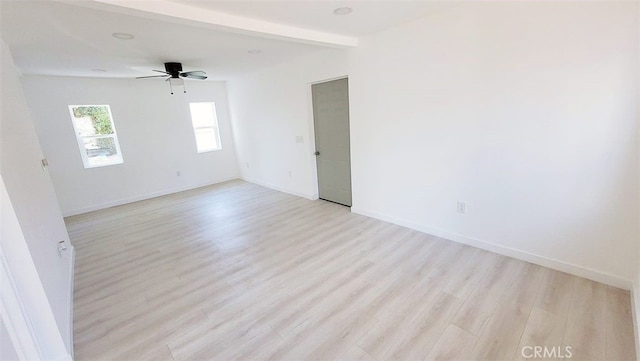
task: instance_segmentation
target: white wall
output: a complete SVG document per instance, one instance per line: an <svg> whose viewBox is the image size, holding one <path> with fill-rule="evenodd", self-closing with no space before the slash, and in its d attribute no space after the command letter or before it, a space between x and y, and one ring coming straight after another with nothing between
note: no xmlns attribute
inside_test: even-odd
<svg viewBox="0 0 640 361"><path fill-rule="evenodd" d="M637 118L638 30L637 3L510 3L464 4L366 39L354 53L351 69L353 196L354 209L463 241L559 267L629 288L636 269L638 204L638 155ZM456 213L456 201L466 201L467 214Z"/></svg>
<svg viewBox="0 0 640 361"><path fill-rule="evenodd" d="M49 271L40 264L36 265L34 255L42 256L43 252L33 251L33 239L27 239L10 198L2 176L0 176L0 207L2 211L0 215L0 315L5 333L0 335L3 349L8 347L8 355L2 355L1 360L5 360L5 356L11 358L12 348L19 360L70 360L73 344L71 335L72 329L67 325L72 324L70 305L64 310L58 310L54 315L55 298L71 294L70 282L58 284L59 289L52 289L52 284L42 282L49 282L51 278L42 275ZM65 328L66 334L60 334Z"/></svg>
<svg viewBox="0 0 640 361"><path fill-rule="evenodd" d="M638 134L637 130L638 18L635 3L482 3L474 4L462 3L424 18L359 40L361 45L349 52L353 202L352 210L627 288L635 276L638 250ZM294 193L316 192L306 156L293 150L293 135L312 132L311 125L302 118L309 116L308 82L322 79L314 76L319 71L330 76L345 73L339 57L337 62L297 60L243 79L229 82L241 162L250 161L251 168L243 170L243 175ZM296 183L285 178L288 168L305 175ZM466 201L466 215L456 213L456 201ZM301 154L299 162L292 161L293 154Z"/></svg>
<svg viewBox="0 0 640 361"><path fill-rule="evenodd" d="M70 215L107 207L236 178L238 173L230 122L225 82L211 82L186 81L187 93L170 94L168 84L161 79L113 79L27 76L22 79L26 95L45 154L49 161L51 175L64 215ZM110 104L125 164L87 169L83 166L67 105ZM214 101L216 105L223 149L219 151L197 154L188 102Z"/></svg>
<svg viewBox="0 0 640 361"><path fill-rule="evenodd" d="M244 179L308 198L317 197L317 187L314 148L310 84L347 75L346 51L330 49L296 59L291 62L266 69L230 81L228 86L239 164ZM298 135L302 137L302 143L295 142Z"/></svg>
<svg viewBox="0 0 640 361"><path fill-rule="evenodd" d="M14 346L11 341L7 330L3 321L0 319L0 359L6 361L19 361L18 357L17 352Z"/></svg>
<svg viewBox="0 0 640 361"><path fill-rule="evenodd" d="M351 69L354 208L360 212L378 215L458 240L516 251L523 257L534 255L534 260L549 259L604 274L607 281L628 287L635 271L638 233L637 227L638 175L637 99L638 21L635 3L486 3L456 7L367 39L355 52ZM467 202L467 214L456 214L456 201Z"/></svg>
<svg viewBox="0 0 640 361"><path fill-rule="evenodd" d="M57 249L58 241L64 240L70 245L67 233L49 175L40 165L42 154L31 118L29 114L18 74L9 50L2 41L0 109L0 195L2 214L0 245L0 264L4 275L8 274L12 279L2 278L2 297L4 302L9 287L22 298L24 310L30 318L35 336L40 343L41 355L48 359L61 359L72 353L72 302L73 246L59 256ZM6 316L17 317L15 308L3 303L2 312L9 311L9 316L3 314L3 321L8 328Z"/></svg>

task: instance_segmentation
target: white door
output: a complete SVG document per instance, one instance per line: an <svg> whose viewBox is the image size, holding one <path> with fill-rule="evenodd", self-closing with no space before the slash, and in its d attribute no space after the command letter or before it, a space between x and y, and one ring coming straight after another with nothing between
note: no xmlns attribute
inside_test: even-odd
<svg viewBox="0 0 640 361"><path fill-rule="evenodd" d="M348 206L352 205L351 188L350 145L349 118L348 82L346 78L312 85L312 94L317 166L319 193L320 198Z"/></svg>

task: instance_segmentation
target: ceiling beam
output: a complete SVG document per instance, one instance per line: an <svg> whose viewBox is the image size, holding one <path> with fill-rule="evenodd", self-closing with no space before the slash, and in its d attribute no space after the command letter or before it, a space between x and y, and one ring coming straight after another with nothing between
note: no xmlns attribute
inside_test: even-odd
<svg viewBox="0 0 640 361"><path fill-rule="evenodd" d="M57 0L68 4L87 7L107 11L183 24L207 27L215 30L296 42L317 45L342 48L347 47L354 47L358 45L358 38L314 30L219 12L192 6L177 2L164 0L90 0L86 1L68 0Z"/></svg>

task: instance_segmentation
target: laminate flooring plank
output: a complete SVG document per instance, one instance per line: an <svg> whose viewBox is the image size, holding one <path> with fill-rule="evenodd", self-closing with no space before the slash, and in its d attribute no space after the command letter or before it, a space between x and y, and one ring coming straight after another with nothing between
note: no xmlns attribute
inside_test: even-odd
<svg viewBox="0 0 640 361"><path fill-rule="evenodd" d="M606 359L614 361L632 360L635 358L634 337L633 326L631 322L632 315L629 291L607 286L606 299L606 305L607 309L606 316Z"/></svg>
<svg viewBox="0 0 640 361"><path fill-rule="evenodd" d="M602 325L606 325L607 301L607 286L600 283L589 280L578 278L575 283L575 287L572 300L567 315L566 328L563 345L572 347L572 352L577 359L592 360L603 360L606 356L606 328Z"/></svg>
<svg viewBox="0 0 640 361"><path fill-rule="evenodd" d="M511 285L519 269L523 267L523 263L507 257L502 257L497 262L495 267L491 268L479 282L478 287L469 295L464 304L454 318L452 323L460 328L465 330L475 335L479 335L488 319L489 319Z"/></svg>
<svg viewBox="0 0 640 361"><path fill-rule="evenodd" d="M465 360L471 359L471 353L478 339L478 337L454 325L450 324L439 338L436 344L426 358L427 361L442 361Z"/></svg>
<svg viewBox="0 0 640 361"><path fill-rule="evenodd" d="M503 299L498 308L501 312L495 312L488 321L473 350L471 355L471 359L476 360L498 361L505 360L512 360L516 353L521 351L518 348L523 332L525 329L531 310L526 304L521 304L509 299Z"/></svg>
<svg viewBox="0 0 640 361"><path fill-rule="evenodd" d="M632 360L635 356L629 292L353 213L346 207L320 200L312 201L241 181L231 181L66 218L67 230L76 249L74 304L74 347L76 360L222 360L359 360L363 361L410 360L522 360L521 349L531 343L573 347L575 360Z"/></svg>
<svg viewBox="0 0 640 361"><path fill-rule="evenodd" d="M564 350L563 338L565 331L566 323L566 319L538 308L534 307L531 312L527 324L520 341L520 344L515 355L514 360L527 360L531 358L535 351L534 347L548 347L550 352L555 352L555 356L560 356L560 350L562 350L562 355L565 355ZM557 357L545 357L551 359L560 359Z"/></svg>

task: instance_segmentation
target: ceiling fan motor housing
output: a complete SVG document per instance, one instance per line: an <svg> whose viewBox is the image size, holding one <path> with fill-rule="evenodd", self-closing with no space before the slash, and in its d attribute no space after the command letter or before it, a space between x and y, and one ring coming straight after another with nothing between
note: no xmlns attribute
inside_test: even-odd
<svg viewBox="0 0 640 361"><path fill-rule="evenodd" d="M182 64L177 62L166 62L165 64L164 62L166 72L170 74L172 78L179 78L179 75L182 70Z"/></svg>

